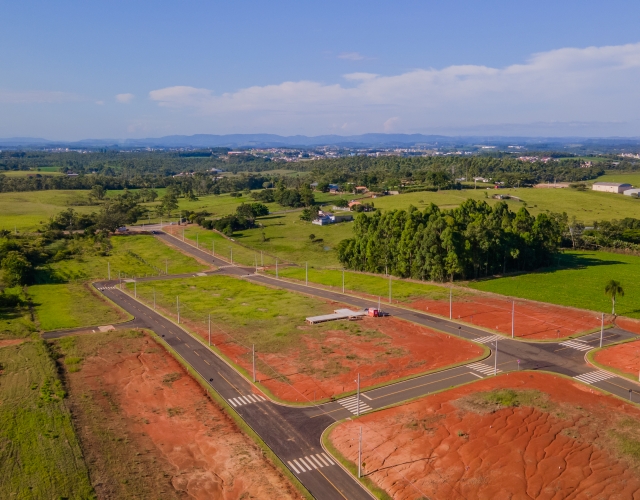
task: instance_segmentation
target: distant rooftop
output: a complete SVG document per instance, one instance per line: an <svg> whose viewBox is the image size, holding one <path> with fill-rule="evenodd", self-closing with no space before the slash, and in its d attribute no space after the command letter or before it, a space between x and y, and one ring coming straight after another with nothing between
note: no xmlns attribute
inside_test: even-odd
<svg viewBox="0 0 640 500"><path fill-rule="evenodd" d="M621 183L601 182L597 182L593 184L595 185L604 186L618 187L625 186L631 186L630 184L626 183Z"/></svg>

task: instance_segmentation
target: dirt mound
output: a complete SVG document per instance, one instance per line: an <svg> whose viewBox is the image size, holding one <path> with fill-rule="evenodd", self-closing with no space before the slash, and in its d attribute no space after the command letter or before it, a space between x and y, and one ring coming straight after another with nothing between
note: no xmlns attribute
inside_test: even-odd
<svg viewBox="0 0 640 500"><path fill-rule="evenodd" d="M156 498L161 497L206 499L275 498L292 499L298 496L293 487L262 454L260 450L206 394L203 390L168 353L147 336L130 337L124 332L77 338L77 353L86 357L66 357L65 365L71 360L80 369L67 375L85 453L91 466L92 479L99 496L106 498ZM117 447L110 446L116 440Z"/></svg>
<svg viewBox="0 0 640 500"><path fill-rule="evenodd" d="M640 410L612 397L603 395L570 380L545 374L522 372L491 378L421 399L413 403L368 415L339 425L331 433L330 440L343 455L352 461L357 460L357 436L362 425L363 469L368 478L395 499L436 498L459 499L560 498L635 499L640 493L640 455L635 451L640 445Z"/></svg>
<svg viewBox="0 0 640 500"><path fill-rule="evenodd" d="M594 313L548 304L539 304L534 302L516 301L515 308L514 335L519 338L530 339L552 339L561 338L598 328L601 324L601 318ZM479 326L511 336L512 320L512 300L503 300L498 298L477 296L464 301L454 301L452 305L452 317L463 322ZM449 302L445 301L420 299L409 303L409 307L449 318Z"/></svg>
<svg viewBox="0 0 640 500"><path fill-rule="evenodd" d="M640 341L635 341L606 348L596 353L594 357L595 361L607 367L613 368L637 378L640 376Z"/></svg>
<svg viewBox="0 0 640 500"><path fill-rule="evenodd" d="M260 354L257 366L257 379L278 398L289 401L311 401L333 396L356 389L355 379L360 372L362 389L382 383L444 367L476 358L484 352L481 348L467 341L392 317L378 318L366 317L361 321L351 324L348 329L333 330L317 333L309 326L309 334L302 335L302 342L285 352ZM252 368L251 352L241 345L228 342L228 336L212 334L212 342L228 357L250 373ZM192 330L198 332L204 339L209 337L202 325L186 323Z"/></svg>

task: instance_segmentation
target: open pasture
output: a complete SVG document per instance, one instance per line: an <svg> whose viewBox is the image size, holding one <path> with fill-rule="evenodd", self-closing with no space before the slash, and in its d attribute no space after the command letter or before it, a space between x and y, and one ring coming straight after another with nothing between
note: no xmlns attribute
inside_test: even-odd
<svg viewBox="0 0 640 500"><path fill-rule="evenodd" d="M208 315L211 314L212 344L233 363L248 374L252 368L251 348L254 344L257 354L257 377L262 387L279 399L292 402L311 402L354 391L356 374L360 372L361 386L365 388L481 357L487 350L475 344L394 318L366 318L359 322L340 321L311 325L305 324L305 317L329 313L344 306L281 290L273 289L226 276L210 276L191 279L137 283L137 296L151 306L155 297L156 307L168 316L176 318L179 300L181 324L208 340ZM133 286L130 282L127 286L131 294Z"/></svg>

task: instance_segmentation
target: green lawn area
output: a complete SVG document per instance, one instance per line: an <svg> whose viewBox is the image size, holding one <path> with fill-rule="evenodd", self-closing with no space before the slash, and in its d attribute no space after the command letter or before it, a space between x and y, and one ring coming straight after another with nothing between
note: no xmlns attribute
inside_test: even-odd
<svg viewBox="0 0 640 500"><path fill-rule="evenodd" d="M194 259L160 242L150 235L136 235L134 236L115 236L110 239L112 249L109 256L98 255L94 252L88 251L74 258L62 260L51 265L51 271L55 280L64 281L79 280L104 279L108 277L108 263L110 263L112 280L117 278L119 271L129 277L164 274L166 270L170 274L176 274L202 271L207 267L200 264ZM50 278L46 277L39 282L48 282Z"/></svg>
<svg viewBox="0 0 640 500"><path fill-rule="evenodd" d="M527 205L527 210L534 215L545 211L556 212L566 212L570 218L573 216L590 226L594 220L608 220L629 217L640 218L640 201L626 196L610 193L587 191L582 192L570 189L512 188L514 189L488 190L484 189L470 190L410 193L393 196L389 196L373 199L375 207L387 210L392 209L406 209L410 204L422 209L432 202L443 208L454 208L469 198L480 200L485 200L485 191L490 196L497 193L502 194L508 194L521 198ZM511 209L516 212L524 205L516 200L505 200ZM500 200L486 199L489 204L496 203Z"/></svg>
<svg viewBox="0 0 640 500"><path fill-rule="evenodd" d="M41 191L10 193L0 193L0 229L24 231L34 231L40 228L42 223L47 222L49 218L77 202L82 200L86 202L88 191L75 190L67 191ZM99 210L98 206L72 206L78 213L91 213Z"/></svg>
<svg viewBox="0 0 640 500"><path fill-rule="evenodd" d="M41 329L45 331L83 326L95 326L116 323L127 319L124 313L120 312L113 306L90 291L88 283L35 285L28 288L28 293L32 300L36 316Z"/></svg>
<svg viewBox="0 0 640 500"><path fill-rule="evenodd" d="M64 393L55 364L44 341L28 341L19 345L0 348L0 365L2 369L0 388L0 489L0 499L96 499L78 440L73 427L69 410L63 401Z"/></svg>
<svg viewBox="0 0 640 500"><path fill-rule="evenodd" d="M25 177L38 174L42 175L53 176L59 176L64 174L58 171L46 171L42 170L38 171L34 170L29 170L25 171L21 170L16 171L12 170L6 171L0 169L0 175L4 175L8 177Z"/></svg>
<svg viewBox="0 0 640 500"><path fill-rule="evenodd" d="M626 296L617 299L616 310L617 314L636 318L640 318L640 257L602 252L572 251L563 254L560 259L560 267L512 277L507 277L468 283L471 288L512 296L609 313L611 312L611 300L603 293L607 280L614 279L621 281Z"/></svg>
<svg viewBox="0 0 640 500"><path fill-rule="evenodd" d="M449 298L449 290L444 286L429 284L423 284L405 280L391 279L391 286L392 299L401 301L418 298L427 298L435 300L444 300ZM389 279L384 277L344 271L345 292L352 291L381 297L382 303L388 302L389 294ZM342 291L342 280L343 272L338 270L318 269L310 267L308 271L309 282L332 287L338 291ZM279 270L279 277L305 281L305 267L286 267ZM456 298L465 294L458 289L454 289L453 293ZM275 270L271 269L268 274L275 275Z"/></svg>
<svg viewBox="0 0 640 500"><path fill-rule="evenodd" d="M17 295L22 301L22 305L15 307L4 307L0 308L0 339L23 338L37 331L37 328L31 318L31 313L22 287L6 288L5 291L6 295Z"/></svg>
<svg viewBox="0 0 640 500"><path fill-rule="evenodd" d="M597 178L594 182L607 182L628 183L636 187L640 185L640 173L609 173L604 175Z"/></svg>
<svg viewBox="0 0 640 500"><path fill-rule="evenodd" d="M209 276L205 277L137 283L137 295L149 304L153 304L153 294L155 289L156 305L175 315L176 311L176 297L179 297L181 318L199 322L205 328L210 314L214 333L221 331L229 333L240 343L246 346L254 344L259 352L279 352L288 347L294 346L299 336L311 332L297 328L305 322L307 316L333 312L332 306L316 299L295 293L266 287L228 276ZM335 323L315 326L312 333L322 332L326 328L337 328ZM133 284L128 282L127 286L132 292Z"/></svg>

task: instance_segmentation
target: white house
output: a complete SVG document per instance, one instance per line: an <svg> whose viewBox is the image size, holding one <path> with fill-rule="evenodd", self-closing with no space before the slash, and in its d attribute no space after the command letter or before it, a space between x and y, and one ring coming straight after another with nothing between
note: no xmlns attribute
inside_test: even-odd
<svg viewBox="0 0 640 500"><path fill-rule="evenodd" d="M615 193L622 193L627 190L632 188L631 184L625 183L597 182L593 184L592 190L597 191Z"/></svg>

